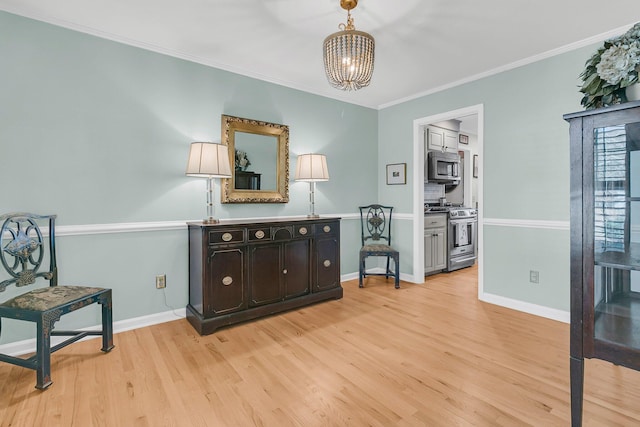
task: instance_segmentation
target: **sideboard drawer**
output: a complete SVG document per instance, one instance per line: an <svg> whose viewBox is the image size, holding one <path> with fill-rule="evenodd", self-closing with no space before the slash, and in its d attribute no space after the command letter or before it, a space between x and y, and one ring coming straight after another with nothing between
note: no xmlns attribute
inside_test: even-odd
<svg viewBox="0 0 640 427"><path fill-rule="evenodd" d="M229 229L223 230L209 231L209 244L214 245L223 244L240 243L244 243L244 229Z"/></svg>
<svg viewBox="0 0 640 427"><path fill-rule="evenodd" d="M315 236L336 236L339 232L339 222L333 220L332 222L316 224L314 225L315 229Z"/></svg>
<svg viewBox="0 0 640 427"><path fill-rule="evenodd" d="M309 224L304 224L306 225L296 225L295 228L295 237L309 237L312 235L313 231L313 225Z"/></svg>
<svg viewBox="0 0 640 427"><path fill-rule="evenodd" d="M248 241L251 242L266 241L270 241L272 233L271 232L271 227L265 226L266 227L252 228L248 228Z"/></svg>

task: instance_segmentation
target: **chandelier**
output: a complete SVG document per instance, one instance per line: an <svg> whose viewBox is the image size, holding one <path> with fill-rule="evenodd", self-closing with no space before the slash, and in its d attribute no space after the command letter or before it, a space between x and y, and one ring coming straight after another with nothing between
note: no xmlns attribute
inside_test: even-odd
<svg viewBox="0 0 640 427"><path fill-rule="evenodd" d="M326 75L331 86L343 90L357 90L370 84L374 66L374 53L375 45L374 38L365 32L355 30L353 19L349 11L357 6L358 0L340 0L340 6L348 12L346 25L342 23L337 27L341 30L330 35L324 40L324 63Z"/></svg>

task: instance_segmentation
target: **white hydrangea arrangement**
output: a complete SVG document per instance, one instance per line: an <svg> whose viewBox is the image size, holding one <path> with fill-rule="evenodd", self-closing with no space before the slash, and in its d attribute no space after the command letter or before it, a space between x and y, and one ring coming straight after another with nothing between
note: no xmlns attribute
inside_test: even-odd
<svg viewBox="0 0 640 427"><path fill-rule="evenodd" d="M587 109L599 108L628 101L625 92L627 87L638 82L638 74L640 70L640 23L637 23L621 36L605 41L603 45L585 64L585 69L580 76L583 82L580 92L584 93L581 103Z"/></svg>
<svg viewBox="0 0 640 427"><path fill-rule="evenodd" d="M236 170L245 170L249 165L250 167L251 163L249 160L246 152L241 150L235 150L235 166Z"/></svg>

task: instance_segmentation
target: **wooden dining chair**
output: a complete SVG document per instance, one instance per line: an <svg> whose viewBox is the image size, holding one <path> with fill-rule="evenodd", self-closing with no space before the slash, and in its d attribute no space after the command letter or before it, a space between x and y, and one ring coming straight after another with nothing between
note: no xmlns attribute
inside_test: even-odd
<svg viewBox="0 0 640 427"><path fill-rule="evenodd" d="M108 352L113 348L112 305L112 290L105 288L67 285L58 285L58 274L55 247L55 215L38 215L26 213L14 213L0 216L0 259L3 269L0 269L0 292L5 291L9 285L14 284L17 288L48 281L48 286L34 289L0 303L0 333L2 317L36 323L36 345L35 354L29 357L19 357L0 353L0 361L6 362L36 371L36 388L45 389L52 385L50 354L89 335L102 335L102 352ZM102 305L102 329L95 331L54 331L54 324L64 315L94 303ZM57 345L51 345L51 336L69 336Z"/></svg>
<svg viewBox="0 0 640 427"><path fill-rule="evenodd" d="M365 206L359 206L361 221L361 236L362 246L359 253L359 287L363 288L363 278L371 275L388 277L395 276L395 288L399 288L399 252L391 246L391 223L393 207L376 204ZM367 272L365 262L368 257L386 257L386 267L384 272ZM390 270L390 261L392 258L394 262L394 270Z"/></svg>

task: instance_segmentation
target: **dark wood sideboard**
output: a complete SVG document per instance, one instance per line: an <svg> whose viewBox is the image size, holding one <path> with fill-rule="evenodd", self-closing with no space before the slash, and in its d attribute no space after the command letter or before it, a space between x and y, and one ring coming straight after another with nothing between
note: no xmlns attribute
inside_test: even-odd
<svg viewBox="0 0 640 427"><path fill-rule="evenodd" d="M202 336L215 332L218 328L326 300L343 298L343 290L340 284L340 218L323 218L313 219L299 219L247 221L224 220L217 224L188 223L189 241L189 303L187 307L187 319Z"/></svg>

